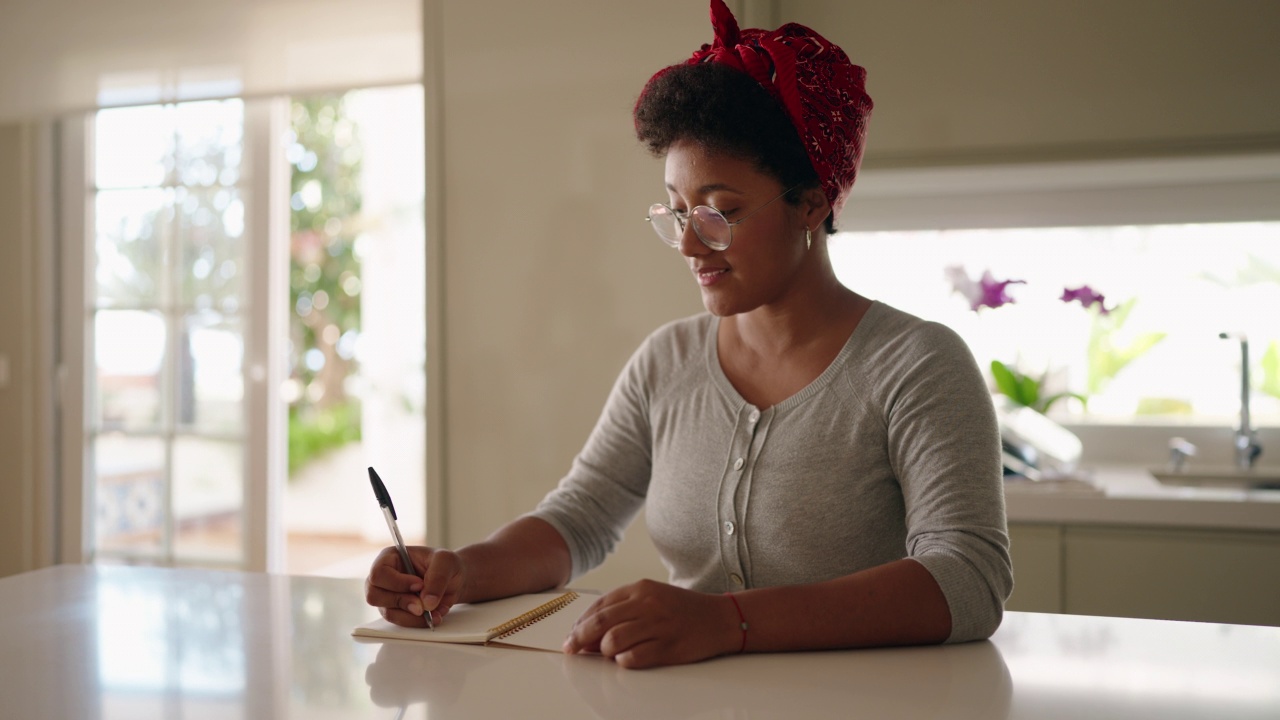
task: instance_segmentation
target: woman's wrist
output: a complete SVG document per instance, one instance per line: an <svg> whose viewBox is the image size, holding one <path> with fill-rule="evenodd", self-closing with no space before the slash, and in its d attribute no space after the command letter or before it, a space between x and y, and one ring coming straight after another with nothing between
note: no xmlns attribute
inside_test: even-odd
<svg viewBox="0 0 1280 720"><path fill-rule="evenodd" d="M728 630L723 636L727 639L721 643L724 650L720 654L738 654L746 651L748 643L749 624L746 617L739 599L734 593L725 593L723 597L727 602L727 616L730 622Z"/></svg>

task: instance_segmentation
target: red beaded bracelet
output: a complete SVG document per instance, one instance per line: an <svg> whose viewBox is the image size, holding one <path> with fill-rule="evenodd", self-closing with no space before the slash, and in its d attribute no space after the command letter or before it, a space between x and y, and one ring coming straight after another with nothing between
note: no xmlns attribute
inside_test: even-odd
<svg viewBox="0 0 1280 720"><path fill-rule="evenodd" d="M746 647L748 624L739 602L733 593L726 593L733 603L737 611L740 621L740 628L742 632L742 643L738 653L744 652Z"/></svg>

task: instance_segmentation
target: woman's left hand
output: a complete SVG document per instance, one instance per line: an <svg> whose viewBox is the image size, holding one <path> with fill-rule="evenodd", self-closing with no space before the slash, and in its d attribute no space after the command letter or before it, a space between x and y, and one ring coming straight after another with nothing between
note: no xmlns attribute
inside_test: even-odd
<svg viewBox="0 0 1280 720"><path fill-rule="evenodd" d="M615 589L599 598L578 620L564 645L565 653L599 653L614 660L623 667L638 668L689 663L737 651L741 646L741 627L732 598L687 590L651 580L644 580Z"/></svg>

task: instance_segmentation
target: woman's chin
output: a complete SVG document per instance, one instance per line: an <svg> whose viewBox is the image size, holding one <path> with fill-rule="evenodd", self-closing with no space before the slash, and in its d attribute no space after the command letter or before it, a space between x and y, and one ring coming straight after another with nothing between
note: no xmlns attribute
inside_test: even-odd
<svg viewBox="0 0 1280 720"><path fill-rule="evenodd" d="M704 289L702 297L704 307L709 313L718 317L726 317L740 313L743 309L722 294L709 292Z"/></svg>

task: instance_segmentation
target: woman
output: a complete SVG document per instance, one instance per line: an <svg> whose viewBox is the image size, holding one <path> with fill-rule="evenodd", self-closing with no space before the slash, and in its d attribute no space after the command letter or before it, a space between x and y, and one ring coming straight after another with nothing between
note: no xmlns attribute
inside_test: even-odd
<svg viewBox="0 0 1280 720"><path fill-rule="evenodd" d="M533 512L501 528L485 541L456 551L413 547L411 554L422 579L401 572L395 551L380 554L366 583L368 600L392 623L423 627L425 612L438 619L454 604L560 587L603 561L643 503L652 539L670 572L671 584L643 581L607 592L582 616L564 645L567 652L598 652L629 668L692 662L727 653L961 641L988 637L998 626L1011 585L996 419L983 379L963 342L953 332L858 295L838 282L827 254L826 240L857 174L871 102L863 90L865 74L836 47L803 25L742 32L721 0L711 0L715 42L651 78L634 108L637 135L664 160L668 202L653 205L648 218L657 234L685 257L709 312L669 324L649 337L624 368L586 445L561 483Z"/></svg>

